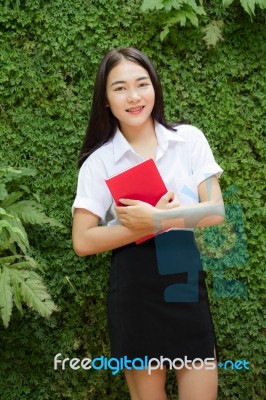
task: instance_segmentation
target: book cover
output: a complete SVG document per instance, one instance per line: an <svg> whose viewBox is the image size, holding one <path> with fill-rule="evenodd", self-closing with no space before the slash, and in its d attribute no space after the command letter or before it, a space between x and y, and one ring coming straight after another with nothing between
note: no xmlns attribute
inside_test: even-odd
<svg viewBox="0 0 266 400"><path fill-rule="evenodd" d="M153 159L148 159L129 168L105 180L106 183L115 201L118 206L123 205L118 201L121 198L144 201L154 206L167 191L167 189ZM152 234L140 239L135 242L138 244L155 236Z"/></svg>

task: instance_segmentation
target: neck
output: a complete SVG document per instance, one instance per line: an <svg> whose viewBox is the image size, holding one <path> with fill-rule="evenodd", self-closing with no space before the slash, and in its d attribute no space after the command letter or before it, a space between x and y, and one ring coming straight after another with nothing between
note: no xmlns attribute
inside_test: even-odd
<svg viewBox="0 0 266 400"><path fill-rule="evenodd" d="M156 159L157 141L154 124L152 118L149 123L145 123L145 126L131 127L128 129L121 130L124 136L129 143L132 147L139 155L145 159L150 158Z"/></svg>
<svg viewBox="0 0 266 400"><path fill-rule="evenodd" d="M120 129L121 131L124 136L128 142L132 145L136 143L143 143L149 141L150 139L155 137L155 132L154 121L151 119L144 124L145 125L139 126L125 126L127 127L121 126Z"/></svg>

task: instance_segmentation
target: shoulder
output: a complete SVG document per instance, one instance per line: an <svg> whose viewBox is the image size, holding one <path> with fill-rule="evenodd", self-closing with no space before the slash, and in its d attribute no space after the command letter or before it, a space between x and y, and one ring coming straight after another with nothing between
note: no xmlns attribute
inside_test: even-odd
<svg viewBox="0 0 266 400"><path fill-rule="evenodd" d="M84 162L81 168L87 169L90 168L104 168L106 164L108 165L113 162L113 149L112 140L110 140L104 144L99 148L92 153Z"/></svg>
<svg viewBox="0 0 266 400"><path fill-rule="evenodd" d="M198 128L192 125L186 124L183 124L175 126L176 132L177 134L186 140L191 140L204 136L203 132Z"/></svg>
<svg viewBox="0 0 266 400"><path fill-rule="evenodd" d="M204 147L208 147L209 145L208 141L205 135L200 129L195 126L191 125L187 125L183 124L176 127L176 131L179 136L185 140L187 144L190 149L196 151L196 149L200 150Z"/></svg>

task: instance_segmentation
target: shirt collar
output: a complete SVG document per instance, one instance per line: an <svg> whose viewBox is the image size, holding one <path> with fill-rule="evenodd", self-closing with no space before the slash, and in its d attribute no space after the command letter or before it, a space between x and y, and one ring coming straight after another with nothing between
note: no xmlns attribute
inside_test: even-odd
<svg viewBox="0 0 266 400"><path fill-rule="evenodd" d="M159 151L163 154L166 150L168 148L169 142L185 142L185 139L178 135L176 131L172 131L166 128L161 124L155 121L155 130L157 138L158 145ZM116 162L123 156L128 152L136 153L132 147L125 138L119 129L117 128L116 132L112 140L113 146L114 161Z"/></svg>
<svg viewBox="0 0 266 400"><path fill-rule="evenodd" d="M132 147L125 138L119 129L117 128L116 132L112 140L113 146L114 161L117 162L125 153L134 151Z"/></svg>
<svg viewBox="0 0 266 400"><path fill-rule="evenodd" d="M161 124L160 124L156 122L155 125L155 130L157 138L158 146L159 150L161 150L163 154L164 153L168 147L170 142L185 142L185 139L178 135L177 131L173 131L168 129Z"/></svg>

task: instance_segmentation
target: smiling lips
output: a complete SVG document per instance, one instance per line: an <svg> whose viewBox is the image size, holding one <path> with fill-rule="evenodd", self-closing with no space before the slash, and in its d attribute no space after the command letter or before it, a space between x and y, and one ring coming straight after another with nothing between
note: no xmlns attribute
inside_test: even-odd
<svg viewBox="0 0 266 400"><path fill-rule="evenodd" d="M133 113L138 113L144 109L144 106L137 106L139 107L134 107L127 109L126 108L126 112Z"/></svg>

